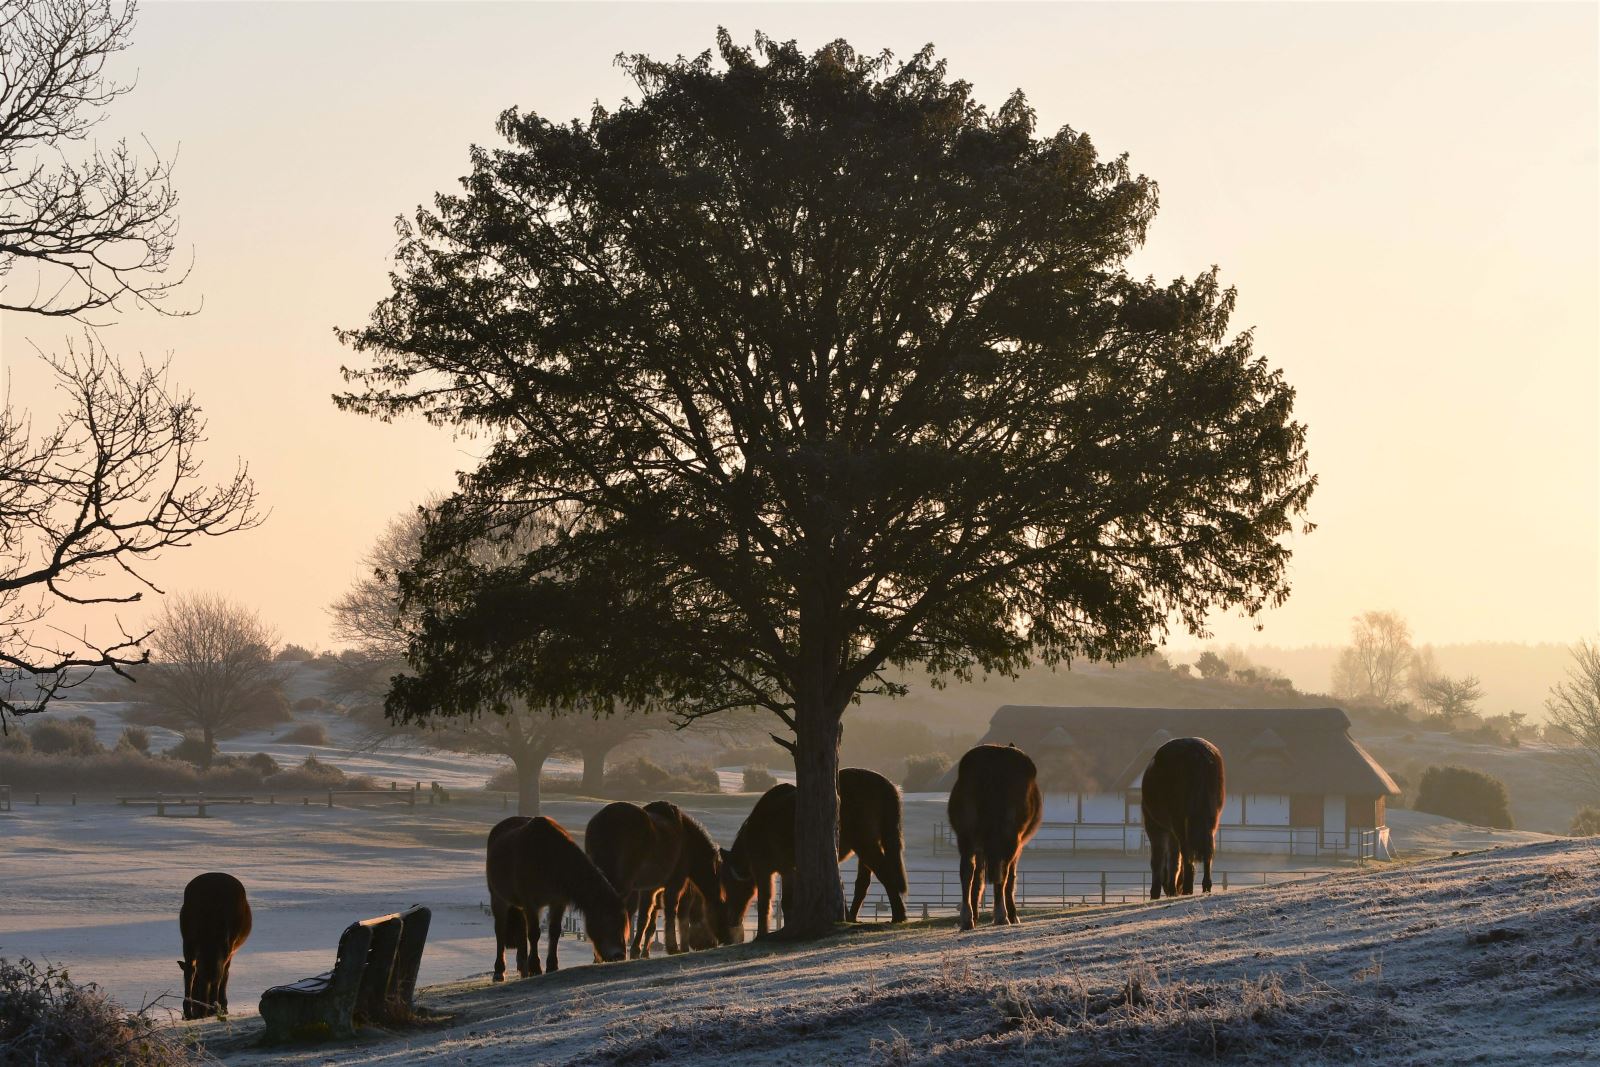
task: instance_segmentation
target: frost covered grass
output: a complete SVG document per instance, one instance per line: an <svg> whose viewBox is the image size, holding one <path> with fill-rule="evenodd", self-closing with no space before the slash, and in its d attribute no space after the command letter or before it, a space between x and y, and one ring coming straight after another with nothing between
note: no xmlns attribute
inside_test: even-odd
<svg viewBox="0 0 1600 1067"><path fill-rule="evenodd" d="M201 1062L193 1038L163 1026L148 1008L130 1012L91 983L81 985L71 980L65 970L51 966L38 966L28 959L0 960L0 1065L75 1065L79 1067L180 1067Z"/></svg>

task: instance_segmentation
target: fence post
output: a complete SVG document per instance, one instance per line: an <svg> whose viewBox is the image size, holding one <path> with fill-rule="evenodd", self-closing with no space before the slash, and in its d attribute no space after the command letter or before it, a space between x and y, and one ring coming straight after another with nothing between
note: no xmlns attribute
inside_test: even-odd
<svg viewBox="0 0 1600 1067"><path fill-rule="evenodd" d="M40 806L40 795L37 791L34 795L34 800L35 806Z"/></svg>
<svg viewBox="0 0 1600 1067"><path fill-rule="evenodd" d="M164 793L158 791L156 798L156 814L159 816L164 816Z"/></svg>
<svg viewBox="0 0 1600 1067"><path fill-rule="evenodd" d="M198 817L206 817L206 805L203 792L197 795L197 813Z"/></svg>
<svg viewBox="0 0 1600 1067"><path fill-rule="evenodd" d="M331 810L334 806L334 795L332 790L329 789L327 799L327 807Z"/></svg>
<svg viewBox="0 0 1600 1067"><path fill-rule="evenodd" d="M1101 869L1100 876L1100 895L1102 904L1107 903L1107 872Z"/></svg>
<svg viewBox="0 0 1600 1067"><path fill-rule="evenodd" d="M1221 888L1226 891L1229 887L1228 871L1225 870L1221 872ZM1262 881L1266 881L1264 877Z"/></svg>
<svg viewBox="0 0 1600 1067"><path fill-rule="evenodd" d="M76 807L77 801L77 794L73 793L71 796L71 805Z"/></svg>

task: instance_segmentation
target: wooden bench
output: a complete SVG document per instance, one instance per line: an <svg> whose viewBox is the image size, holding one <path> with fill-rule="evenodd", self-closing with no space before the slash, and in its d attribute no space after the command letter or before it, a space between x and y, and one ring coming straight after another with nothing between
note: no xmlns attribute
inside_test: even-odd
<svg viewBox="0 0 1600 1067"><path fill-rule="evenodd" d="M414 907L406 911L352 923L341 935L334 970L296 983L268 988L260 1000L259 1011L266 1025L264 1043L274 1043L314 1036L350 1037L357 1019L367 1022L398 1021L410 1015L417 975L432 915L426 907Z"/></svg>
<svg viewBox="0 0 1600 1067"><path fill-rule="evenodd" d="M167 807L195 807L197 811L193 817L207 817L206 809L208 805L227 803L248 804L256 802L253 796L237 795L174 794L155 793L157 794L117 796L117 800L122 806L154 804L157 816L172 817L192 817L167 812Z"/></svg>

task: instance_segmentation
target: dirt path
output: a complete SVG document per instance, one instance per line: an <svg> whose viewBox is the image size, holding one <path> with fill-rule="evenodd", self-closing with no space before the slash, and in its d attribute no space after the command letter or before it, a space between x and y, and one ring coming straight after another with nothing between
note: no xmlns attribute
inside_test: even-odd
<svg viewBox="0 0 1600 1067"><path fill-rule="evenodd" d="M674 958L578 969L496 987L479 980L431 988L420 1003L449 1021L432 1030L370 1035L350 1045L266 1051L256 1047L259 1021L206 1025L210 1051L228 1064L473 1065L673 1063L816 1067L826 1064L1161 1064L1213 1059L1236 1063L1540 1063L1600 1061L1600 909L1595 876L1600 844L1592 840L1535 844L1203 898L1028 915L1022 927L960 934L947 922L856 929L807 947L750 945Z"/></svg>

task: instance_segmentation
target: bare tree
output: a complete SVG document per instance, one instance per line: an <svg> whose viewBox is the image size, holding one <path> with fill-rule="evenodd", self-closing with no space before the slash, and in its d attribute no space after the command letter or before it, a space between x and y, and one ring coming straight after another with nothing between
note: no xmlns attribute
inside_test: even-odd
<svg viewBox="0 0 1600 1067"><path fill-rule="evenodd" d="M155 625L155 664L138 674L140 682L148 688L144 699L159 704L189 727L202 733L206 749L201 766L209 766L217 734L238 721L261 695L281 683L281 670L271 655L277 638L255 612L214 594L175 597L167 601Z"/></svg>
<svg viewBox="0 0 1600 1067"><path fill-rule="evenodd" d="M216 485L202 484L199 451L207 426L191 395L172 391L160 366L127 371L91 340L86 350L51 361L68 404L55 428L35 439L27 416L8 407L0 412L0 719L42 711L56 695L84 681L97 668L123 669L148 660L149 629L130 631L117 622L114 635L98 638L54 628L47 623L53 608L134 604L155 587L143 569L164 550L258 525L256 490L242 463L230 478Z"/></svg>
<svg viewBox="0 0 1600 1067"><path fill-rule="evenodd" d="M1545 704L1551 726L1572 738L1572 743L1560 747L1568 777L1592 798L1600 801L1600 643L1584 640L1571 650L1573 662L1564 681L1552 686Z"/></svg>
<svg viewBox="0 0 1600 1067"><path fill-rule="evenodd" d="M1369 611L1355 618L1352 625L1352 645L1343 650L1334 667L1333 690L1339 696L1387 707L1397 702L1404 691L1414 655L1409 626L1399 614L1391 611Z"/></svg>
<svg viewBox="0 0 1600 1067"><path fill-rule="evenodd" d="M144 306L156 306L183 277L166 276L175 247L177 197L170 184L171 162L140 162L122 141L107 149L87 143L90 133L105 115L105 108L131 88L106 77L106 62L129 46L137 4L98 0L8 0L0 10L0 309L77 317L113 305L125 294ZM84 146L76 159L68 153L72 146Z"/></svg>
<svg viewBox="0 0 1600 1067"><path fill-rule="evenodd" d="M1455 679L1439 674L1433 674L1414 683L1413 690L1424 707L1430 708L1451 722L1470 717L1483 694L1480 681L1477 677L1471 676Z"/></svg>

